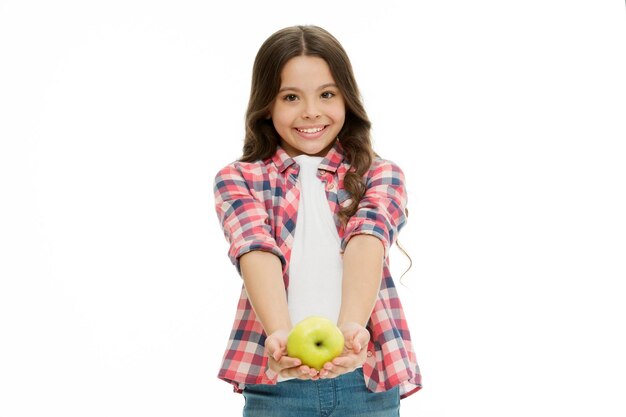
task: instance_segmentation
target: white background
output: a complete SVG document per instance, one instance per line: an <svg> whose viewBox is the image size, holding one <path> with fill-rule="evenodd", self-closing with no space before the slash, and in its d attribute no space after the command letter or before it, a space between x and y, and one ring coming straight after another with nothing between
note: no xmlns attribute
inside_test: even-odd
<svg viewBox="0 0 626 417"><path fill-rule="evenodd" d="M227 247L213 210L212 180L218 169L240 156L252 61L262 41L277 29L295 24L318 24L339 38L350 56L373 126L375 150L406 170L411 218L399 238L415 262L399 286L424 378L424 390L401 402L403 416L626 416L625 340L626 214L626 34L624 2L603 0L475 0L261 2L155 1L12 1L0 2L0 416L239 416L244 399L215 377L231 326L241 282L226 255ZM398 277L408 266L408 260L394 247L391 270Z"/></svg>

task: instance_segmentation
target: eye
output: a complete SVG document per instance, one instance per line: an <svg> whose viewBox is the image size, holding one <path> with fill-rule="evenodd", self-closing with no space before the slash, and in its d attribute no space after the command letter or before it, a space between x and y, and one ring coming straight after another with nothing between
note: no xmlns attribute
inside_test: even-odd
<svg viewBox="0 0 626 417"><path fill-rule="evenodd" d="M321 94L321 97L324 99L329 99L335 96L336 95L335 93L330 91L326 91Z"/></svg>
<svg viewBox="0 0 626 417"><path fill-rule="evenodd" d="M297 100L299 98L294 94L288 94L283 97L283 98L285 101L292 102Z"/></svg>

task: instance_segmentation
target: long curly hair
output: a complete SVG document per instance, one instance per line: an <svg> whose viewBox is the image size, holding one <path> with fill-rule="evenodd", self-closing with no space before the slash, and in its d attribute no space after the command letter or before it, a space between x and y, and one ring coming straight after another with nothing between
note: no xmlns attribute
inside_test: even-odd
<svg viewBox="0 0 626 417"><path fill-rule="evenodd" d="M323 58L328 65L337 86L344 98L346 109L345 123L337 136L343 148L350 167L344 179L344 187L351 197L352 203L339 211L339 220L345 225L350 217L354 215L365 192L364 174L368 171L376 154L372 148L370 133L371 124L365 111L349 58L339 41L326 30L317 26L308 25L287 27L272 34L261 46L254 61L250 96L245 121L245 137L241 161L250 162L271 157L275 152L280 142L280 138L268 116L281 84L280 75L285 64L292 58L299 56L313 56Z"/></svg>

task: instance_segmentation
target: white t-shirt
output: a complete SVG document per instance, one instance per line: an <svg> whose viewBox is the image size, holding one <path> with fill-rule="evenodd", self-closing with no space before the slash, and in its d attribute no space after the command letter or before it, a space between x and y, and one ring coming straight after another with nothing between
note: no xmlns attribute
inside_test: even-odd
<svg viewBox="0 0 626 417"><path fill-rule="evenodd" d="M300 167L298 181L300 195L294 239L291 253L289 269L289 284L287 292L289 311L293 326L305 318L312 315L323 316L337 323L340 308L343 264L340 252L340 240L326 195L325 184L317 176L318 166L324 158L305 155L300 155L293 158Z"/></svg>

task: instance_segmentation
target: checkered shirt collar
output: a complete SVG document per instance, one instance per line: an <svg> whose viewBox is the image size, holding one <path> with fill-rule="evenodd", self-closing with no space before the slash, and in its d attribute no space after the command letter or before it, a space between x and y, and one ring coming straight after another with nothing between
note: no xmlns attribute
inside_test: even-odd
<svg viewBox="0 0 626 417"><path fill-rule="evenodd" d="M344 160L344 151L339 141L337 140L320 164L319 169L334 173ZM279 144L275 153L269 160L273 162L277 168L279 172L283 172L292 165L296 163Z"/></svg>

